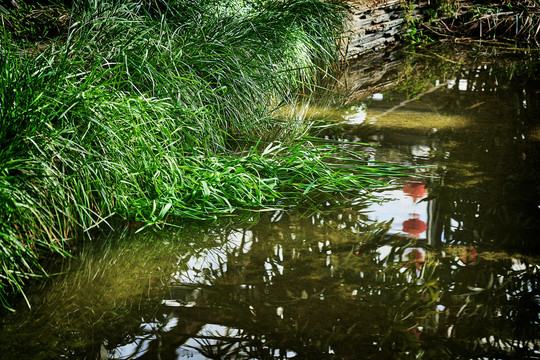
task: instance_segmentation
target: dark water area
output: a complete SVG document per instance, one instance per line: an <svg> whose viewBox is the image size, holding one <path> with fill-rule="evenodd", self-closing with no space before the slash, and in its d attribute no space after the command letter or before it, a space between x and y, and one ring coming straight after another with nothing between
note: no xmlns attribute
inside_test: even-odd
<svg viewBox="0 0 540 360"><path fill-rule="evenodd" d="M364 147L342 144L374 161L384 161L418 167L410 179L379 191L376 202L362 199L337 210L329 201L318 213L298 210L254 213L224 219L216 224L201 223L181 228L144 229L126 225L102 233L91 242L76 243L71 251L75 257L51 265L52 279L32 285L26 292L31 309L21 297L16 313L4 313L0 321L0 359L540 359L540 264L540 63L538 53L477 49L470 53L437 49L414 53L391 53L353 63L341 82L348 85L329 101L320 98L308 107L310 118L330 120L337 124L317 134L324 138L373 143Z"/></svg>

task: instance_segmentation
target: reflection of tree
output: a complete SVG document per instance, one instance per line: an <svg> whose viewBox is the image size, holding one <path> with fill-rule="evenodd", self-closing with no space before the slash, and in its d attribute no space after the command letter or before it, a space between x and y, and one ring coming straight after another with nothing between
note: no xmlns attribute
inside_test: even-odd
<svg viewBox="0 0 540 360"><path fill-rule="evenodd" d="M435 334L441 337L448 337L448 346L454 356L502 358L524 358L528 355L532 355L532 350L536 345L539 325L537 316L539 312L538 295L538 269L537 265L526 265L524 269L513 270L511 259L500 260L496 264L492 261L482 261L476 266L468 267L457 264L454 260L445 259L443 265L447 267L453 265L459 268L452 273L445 276L445 287L453 290L444 292L440 302L445 306L445 310L438 315L438 328Z"/></svg>
<svg viewBox="0 0 540 360"><path fill-rule="evenodd" d="M228 348L241 358L253 354L262 359L291 351L303 358L411 358L423 352L435 358L451 358L455 355L487 354L482 338L492 336L507 342L525 338L514 333L515 323L511 322L493 332L485 325L497 312L506 311L514 313L523 302L498 296L495 303L490 291L498 286L488 280L501 270L488 260L481 265L491 270L491 274L477 266L465 266L458 256L438 258L431 252L420 260L409 256L416 240L389 236L381 226L353 234L346 231L336 233L333 220L314 226L321 218L294 219L284 215L278 222L260 223L248 230L252 233L250 250L230 252L221 267L212 271L202 284L194 285L201 288L200 306L173 310L178 318L189 318L199 323L216 323L235 329L243 329L240 337L220 338L222 347L229 340ZM391 246L390 254L382 259L375 250L383 245ZM499 354L514 354L515 344L509 343ZM503 273L510 274L505 283L516 284L515 275L502 268ZM527 324L529 333L534 331L535 324ZM444 306L444 311L437 311L437 305Z"/></svg>
<svg viewBox="0 0 540 360"><path fill-rule="evenodd" d="M340 138L367 140L376 139L382 146L375 152L375 159L416 165L435 164L439 167L433 173L440 178L427 183L430 188L428 230L427 236L430 244L441 246L441 240L448 244L477 244L504 250L538 254L540 247L535 239L540 231L540 172L538 131L540 124L538 94L540 62L534 57L528 58L526 54L510 54L501 49L495 49L489 58L489 49L482 49L484 58L480 58L477 52L468 56L463 52L452 54L455 50L448 46L446 49L436 48L426 54L410 54L402 72L400 84L384 95L386 100L372 103L367 109L384 113L398 104L406 103L399 114L381 125L377 137L363 135L364 125L346 128ZM447 122L433 122L431 129L421 126L400 127L392 124L405 116L413 117L422 113L419 123L429 114L434 118L445 114ZM422 156L415 155L415 149L421 146L426 150ZM423 93L420 101L407 101L419 94ZM452 124L453 115L455 120L466 119L463 123ZM435 87L437 82L445 86Z"/></svg>
<svg viewBox="0 0 540 360"><path fill-rule="evenodd" d="M448 346L447 357L527 358L537 346L538 318L538 267L529 261L523 269L517 270L508 255L487 262L487 251L494 251L538 255L539 248L536 239L540 230L540 181L539 144L534 132L539 127L538 104L538 61L526 62L506 62L498 59L496 65L478 63L454 72L451 85L423 96L422 101L411 107L415 110L430 108L440 112L467 116L473 119L472 126L441 130L429 135L430 157L426 162L439 164L436 174L440 177L428 183L430 191L428 202L428 242L442 251L457 249L451 258L443 258L438 266L441 291L440 305L444 305L444 311L436 315L437 321L436 332L423 331L421 339L427 343L444 339ZM380 131L388 143L402 135L391 128L385 128ZM414 135L426 139L426 134L420 130L410 129L408 141L415 141ZM412 149L392 143L393 148L399 147L404 152L411 155ZM432 351L438 346L426 350L430 358L436 358ZM430 64L431 69L436 69L438 64ZM400 98L392 92L388 97ZM414 94L416 87L412 86L409 90ZM475 261L466 258L473 254Z"/></svg>
<svg viewBox="0 0 540 360"><path fill-rule="evenodd" d="M492 128L491 132L486 134L473 128L465 128L458 134L446 134L443 142L454 144L446 149L445 157L452 160L439 159L441 165L438 171L442 181L431 184L431 193L436 199L430 208L432 216L440 219L434 225L434 239L443 233L446 243L489 243L491 247L528 253L537 253L539 249L535 239L540 229L539 191L540 183L540 162L537 155L539 150L538 142L532 138L532 131L540 122L538 115L538 81L528 73L522 76L495 68L488 67L470 71L463 71L456 79L455 91L460 92L459 99L468 99L470 106L480 98L475 93L483 93L483 105L467 111L474 112L479 129ZM456 90L461 79L467 82L467 90L462 91Z"/></svg>
<svg viewBox="0 0 540 360"><path fill-rule="evenodd" d="M393 238L379 225L374 227L371 232L358 235L345 231L336 233L336 222L317 216L296 220L285 213L277 223L259 223L249 230L252 234L249 250L232 252L227 255L227 260L217 272L215 268L202 283L194 285L201 288L200 306L176 309L174 313L180 318L190 318L202 323L216 323L245 331L242 339L233 339L236 345L241 346L244 354L257 353L259 358L269 358L271 354L285 354L288 349L302 358L357 358L361 355L382 358L392 358L418 347L412 331L416 331L420 321L432 307L436 292L431 281L428 286L417 281L416 267L410 268L403 266L401 259L411 240ZM392 252L386 259L380 259L375 249L385 243L396 242ZM422 272L424 278L432 264L426 265ZM265 339L258 346L253 339ZM184 331L180 328L168 332ZM209 279L211 284L205 285Z"/></svg>
<svg viewBox="0 0 540 360"><path fill-rule="evenodd" d="M421 266L409 266L408 255L414 240L388 236L385 231L377 230L357 236L333 238L330 230L324 226L314 228L300 222L293 225L297 237L293 240L284 236L287 230L267 236L276 225L264 224L253 227L253 244L248 252L229 255L221 273L211 279L212 284L203 288L205 305L220 310L221 316L214 313L207 315L207 322L221 320L220 324L246 330L245 346L253 346L249 339L265 339L264 348L282 351L291 350L299 356L307 358L412 358L423 352L430 358L454 358L458 356L489 356L493 354L502 357L531 352L517 344L534 344L538 324L535 316L530 316L537 311L536 294L529 293L536 285L533 265L526 270L510 270L512 263L509 259L497 262L485 260L476 265L466 265L459 256L437 257L430 252ZM373 249L385 244L392 246L390 254L382 260ZM275 246L281 246L282 252L275 253ZM283 318L275 311L281 307ZM246 264L245 257L256 261ZM194 310L183 309L183 315ZM281 223L279 229L288 229ZM520 291L510 291L509 286ZM437 305L443 309L437 312Z"/></svg>

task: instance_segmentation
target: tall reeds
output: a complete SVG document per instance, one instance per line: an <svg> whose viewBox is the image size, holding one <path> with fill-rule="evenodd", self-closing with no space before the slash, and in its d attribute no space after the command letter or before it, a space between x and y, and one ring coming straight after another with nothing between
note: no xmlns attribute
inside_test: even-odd
<svg viewBox="0 0 540 360"><path fill-rule="evenodd" d="M291 99L296 91L313 85L319 72L336 60L339 50L338 41L345 12L340 4L310 0L264 1L236 1L214 0L162 2L130 1L89 1L71 9L73 24L63 37L39 47L14 42L7 33L3 36L0 51L0 300L7 307L6 295L20 289L25 280L42 272L37 257L43 251L62 252L62 243L81 232L104 223L112 216L153 223L171 216L205 219L240 209L258 209L271 206L284 206L336 192L356 192L381 183L375 178L395 173L393 168L369 166L363 161L338 159L337 147L314 147L305 142L294 145L261 144L232 152L229 140L270 138L269 131L277 125L272 112Z"/></svg>

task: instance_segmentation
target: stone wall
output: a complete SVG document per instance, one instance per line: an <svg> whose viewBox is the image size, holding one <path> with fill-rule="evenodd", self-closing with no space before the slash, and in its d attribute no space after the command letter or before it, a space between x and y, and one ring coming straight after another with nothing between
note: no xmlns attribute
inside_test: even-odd
<svg viewBox="0 0 540 360"><path fill-rule="evenodd" d="M361 0L359 1L349 1L348 4L351 15L349 26L348 40L345 51L347 58L354 58L369 52L382 50L399 42L402 37L402 33L406 30L406 26L407 17L422 17L423 9L428 5L429 1L415 1L414 8L410 13L402 6L407 0Z"/></svg>

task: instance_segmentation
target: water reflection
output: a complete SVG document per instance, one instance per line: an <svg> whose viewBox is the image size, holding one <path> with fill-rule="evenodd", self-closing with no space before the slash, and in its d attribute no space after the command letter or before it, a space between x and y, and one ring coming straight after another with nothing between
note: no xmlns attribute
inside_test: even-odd
<svg viewBox="0 0 540 360"><path fill-rule="evenodd" d="M414 202L416 202L426 197L428 193L428 190L424 184L420 182L409 182L404 185L403 191L406 195L412 198Z"/></svg>
<svg viewBox="0 0 540 360"><path fill-rule="evenodd" d="M63 270L71 270L31 293L32 309L5 316L2 322L1 349L7 358L112 358L116 359L239 358L304 358L375 359L415 358L421 354L427 358L455 358L461 356L513 356L518 353L533 355L537 345L538 317L533 315L538 309L538 266L530 258L491 252L478 253L474 247L447 247L437 249L414 237L391 233L391 224L369 221L358 208L338 214L304 216L285 212L270 214L241 227L197 228L171 234L144 233L135 235L133 230L105 237L100 244L84 245L79 257L63 264ZM205 248L189 248L195 234L197 242L206 239Z"/></svg>
<svg viewBox="0 0 540 360"><path fill-rule="evenodd" d="M428 211L410 210L407 214L415 214L406 219L399 219L401 224L409 219L414 226L416 218L426 223L426 236L430 244L452 243L465 245L486 244L500 250L539 254L540 248L536 239L540 230L540 148L537 132L540 122L538 99L540 64L536 57L513 60L516 54L502 55L495 61L472 59L460 53L460 65L452 59L452 55L442 49L440 53L429 53L411 57L400 65L394 64L390 73L400 72L393 82L388 83L376 96L358 101L356 95L350 95L350 107L341 118L333 118L343 124L340 128L331 130L331 137L355 141L369 141L379 145L366 149L372 161L382 160L411 165L434 165L424 189L429 189ZM376 218L384 220L403 216L403 205L394 200L383 216L375 209ZM350 124L356 110L361 109L362 124ZM356 90L362 89L361 82L349 85ZM395 193L387 192L387 196L395 198Z"/></svg>
<svg viewBox="0 0 540 360"><path fill-rule="evenodd" d="M423 233L427 230L427 224L423 221L419 219L420 214L415 213L409 214L410 218L409 219L403 222L403 227L402 231L403 231L417 238Z"/></svg>

